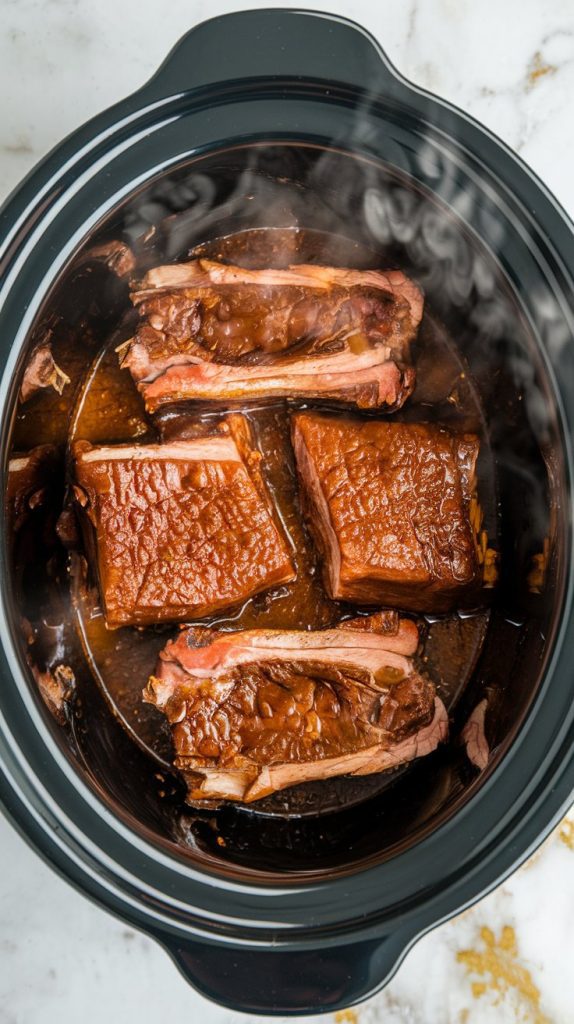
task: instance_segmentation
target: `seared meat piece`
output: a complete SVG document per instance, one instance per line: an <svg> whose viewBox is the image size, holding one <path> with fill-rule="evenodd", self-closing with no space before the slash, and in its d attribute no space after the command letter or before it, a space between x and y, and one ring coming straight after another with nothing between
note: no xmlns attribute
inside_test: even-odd
<svg viewBox="0 0 574 1024"><path fill-rule="evenodd" d="M92 263L102 264L119 277L126 277L134 271L136 262L133 252L126 244L118 240L114 240L109 242L94 246L80 253L73 265L76 272L83 265Z"/></svg>
<svg viewBox="0 0 574 1024"><path fill-rule="evenodd" d="M63 391L65 386L70 382L70 378L56 363L53 357L50 332L47 332L46 339L34 348L25 367L20 392L21 402L26 402L39 391L51 387L60 395Z"/></svg>
<svg viewBox="0 0 574 1024"><path fill-rule="evenodd" d="M465 744L467 756L473 765L482 770L487 767L490 755L490 748L485 733L485 719L488 708L488 700L484 699L479 702L470 715L461 733L461 738Z"/></svg>
<svg viewBox="0 0 574 1024"><path fill-rule="evenodd" d="M75 444L75 494L93 527L85 532L88 546L93 548L94 531L100 589L108 627L198 618L240 602L261 591L295 578L287 543L274 517L257 464L261 456L252 449L246 452L246 432L238 428L243 417L229 417L226 433L162 445L128 445L94 448L85 441Z"/></svg>
<svg viewBox="0 0 574 1024"><path fill-rule="evenodd" d="M475 485L475 466L480 443L474 435L456 435L442 427L421 423L375 422L300 412L292 418L292 435L301 487L311 530L322 553L325 585L331 597L360 603L389 604L416 611L435 612L450 610L464 590L476 583L478 572L476 551L470 520L470 504Z"/></svg>
<svg viewBox="0 0 574 1024"><path fill-rule="evenodd" d="M64 725L66 721L67 708L74 695L76 683L73 671L68 665L61 664L52 669L39 670L28 655L28 661L40 695L48 709L60 725Z"/></svg>
<svg viewBox="0 0 574 1024"><path fill-rule="evenodd" d="M201 259L185 264L168 265L150 270L131 297L141 314L143 322L132 347L128 361L138 379L150 377L170 366L183 362L194 352L200 358L231 364L258 362L251 357L289 352L295 345L308 354L336 350L335 342L357 335L388 345L396 359L408 359L409 345L422 318L423 298L417 286L399 271L360 271L300 264L284 269L249 270ZM146 352L134 351L141 340Z"/></svg>
<svg viewBox="0 0 574 1024"><path fill-rule="evenodd" d="M414 388L414 370L408 365L410 345L422 317L423 299L418 287L399 271L359 271L299 264L285 269L250 270L197 259L191 263L159 267L149 272L131 297L142 317L135 337L121 346L123 366L129 367L151 411L168 402L184 399L229 399L266 396L321 396L349 401L365 407L399 407Z"/></svg>
<svg viewBox="0 0 574 1024"><path fill-rule="evenodd" d="M164 712L172 726L176 766L185 776L190 802L218 799L252 802L270 793L301 782L347 774L357 775L375 773L433 751L447 735L447 714L431 683L416 673L409 657L419 642L415 624L395 617L394 623L360 620L360 629L353 624L315 632L256 630L232 633L196 628L182 633L162 651L156 676L151 676L143 698Z"/></svg>

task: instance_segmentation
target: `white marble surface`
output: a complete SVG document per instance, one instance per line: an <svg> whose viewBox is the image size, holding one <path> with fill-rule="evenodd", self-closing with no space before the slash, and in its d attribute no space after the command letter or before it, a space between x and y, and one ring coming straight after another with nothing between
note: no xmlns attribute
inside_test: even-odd
<svg viewBox="0 0 574 1024"><path fill-rule="evenodd" d="M404 75L448 98L475 115L521 153L574 216L574 121L571 110L574 87L574 3L570 0L370 0L314 0L309 6L351 16L372 30ZM574 814L527 865L473 909L427 936L410 952L390 986L368 1005L338 1016L338 1024L511 1024L574 1024ZM0 824L0 1024L61 1024L127 1021L201 1020L206 1024L235 1024L244 1019L209 1005L187 987L163 952L152 943L94 907L52 873L4 822ZM0 197L4 196L47 150L78 124L135 88L150 75L178 37L193 24L213 14L239 9L245 5L214 0L170 0L169 5L138 0L0 0ZM244 6L265 7L259 0L252 0Z"/></svg>

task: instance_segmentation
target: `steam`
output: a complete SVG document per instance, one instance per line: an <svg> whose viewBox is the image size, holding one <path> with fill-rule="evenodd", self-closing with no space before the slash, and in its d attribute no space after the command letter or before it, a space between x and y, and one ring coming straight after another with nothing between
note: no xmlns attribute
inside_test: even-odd
<svg viewBox="0 0 574 1024"><path fill-rule="evenodd" d="M548 524L546 450L554 444L553 403L545 384L535 337L552 356L562 353L571 336L563 312L548 289L535 285L529 306L536 316L529 319L518 301L512 278L521 272L513 263L514 245L508 218L499 198L460 170L459 162L429 139L407 152L391 134L385 141L389 162L386 167L364 155L352 159L341 150L370 150L379 140L372 118L358 116L349 135L327 148L256 144L199 160L156 181L129 205L124 232L136 252L140 268L186 258L198 244L250 228L312 228L327 238L324 262L333 261L333 235L355 240L378 262L401 266L415 277L425 291L428 305L444 320L470 367L480 393L486 398L488 428L499 448L498 461L531 492L529 514L535 531L543 534ZM299 258L287 241L284 262ZM321 263L320 246L311 257ZM544 453L537 460L533 452L536 446ZM428 188L415 183L423 175ZM392 169L393 164L404 168L404 174ZM515 405L509 421L509 403Z"/></svg>

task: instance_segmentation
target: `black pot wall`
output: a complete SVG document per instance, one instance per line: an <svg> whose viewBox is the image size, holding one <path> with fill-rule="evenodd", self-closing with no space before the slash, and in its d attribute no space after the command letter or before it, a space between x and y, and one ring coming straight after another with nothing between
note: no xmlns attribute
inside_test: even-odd
<svg viewBox="0 0 574 1024"><path fill-rule="evenodd" d="M574 245L570 224L540 184L501 144L459 113L405 84L367 36L343 21L293 12L253 12L210 21L185 38L149 86L69 139L29 178L1 214L6 239L2 264L1 348L4 457L32 437L16 406L24 357L48 318L58 315L65 345L75 342L78 381L124 306L126 291L103 274L81 270L81 252L93 242L121 236L135 246L141 266L184 257L196 244L248 228L291 225L349 238L408 269L423 284L431 313L455 339L481 400L485 421L478 425L492 448L499 501L488 510L490 536L498 535L502 567L482 653L469 685L453 709L453 738L479 699L489 696L488 731L493 753L488 769L479 776L456 741L402 774L373 801L320 819L284 820L227 808L213 818L182 811L177 781L157 783L155 766L132 744L109 712L70 630L80 709L66 734L45 713L25 665L18 622L35 602L66 603L65 590L52 577L21 589L10 568L11 553L4 544L0 795L8 813L39 851L84 892L162 941L193 983L211 997L251 1012L309 1012L346 1006L383 984L415 937L498 882L549 829L572 790L572 678L567 650L574 637L570 612L571 454L574 372L570 335L574 306ZM64 448L74 397L73 387L50 415L51 439ZM552 555L544 593L530 591L527 574L547 537ZM226 82L212 82L213 53L228 53ZM251 53L250 68L241 66L241 52Z"/></svg>

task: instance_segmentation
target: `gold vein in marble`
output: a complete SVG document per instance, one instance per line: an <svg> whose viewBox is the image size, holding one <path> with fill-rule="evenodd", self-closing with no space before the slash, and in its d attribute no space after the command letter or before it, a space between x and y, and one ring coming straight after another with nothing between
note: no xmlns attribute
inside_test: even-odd
<svg viewBox="0 0 574 1024"><path fill-rule="evenodd" d="M529 1024L552 1024L540 1009L540 991L533 981L529 969L519 960L516 934L513 926L505 925L501 930L498 940L489 926L483 926L480 931L482 949L470 949L462 950L457 953L457 961L465 966L469 976L475 976L470 985L472 995L477 999L488 993L495 995L495 1004L499 1003L508 996L516 1001L517 1019Z"/></svg>
<svg viewBox="0 0 574 1024"><path fill-rule="evenodd" d="M565 818L559 827L558 832L558 837L561 842L565 844L568 848L574 852L574 820L567 818Z"/></svg>
<svg viewBox="0 0 574 1024"><path fill-rule="evenodd" d="M532 89L538 82L542 78L546 76L553 75L558 71L558 67L553 64L545 63L541 53L538 49L534 54L530 62L527 74L527 90Z"/></svg>

